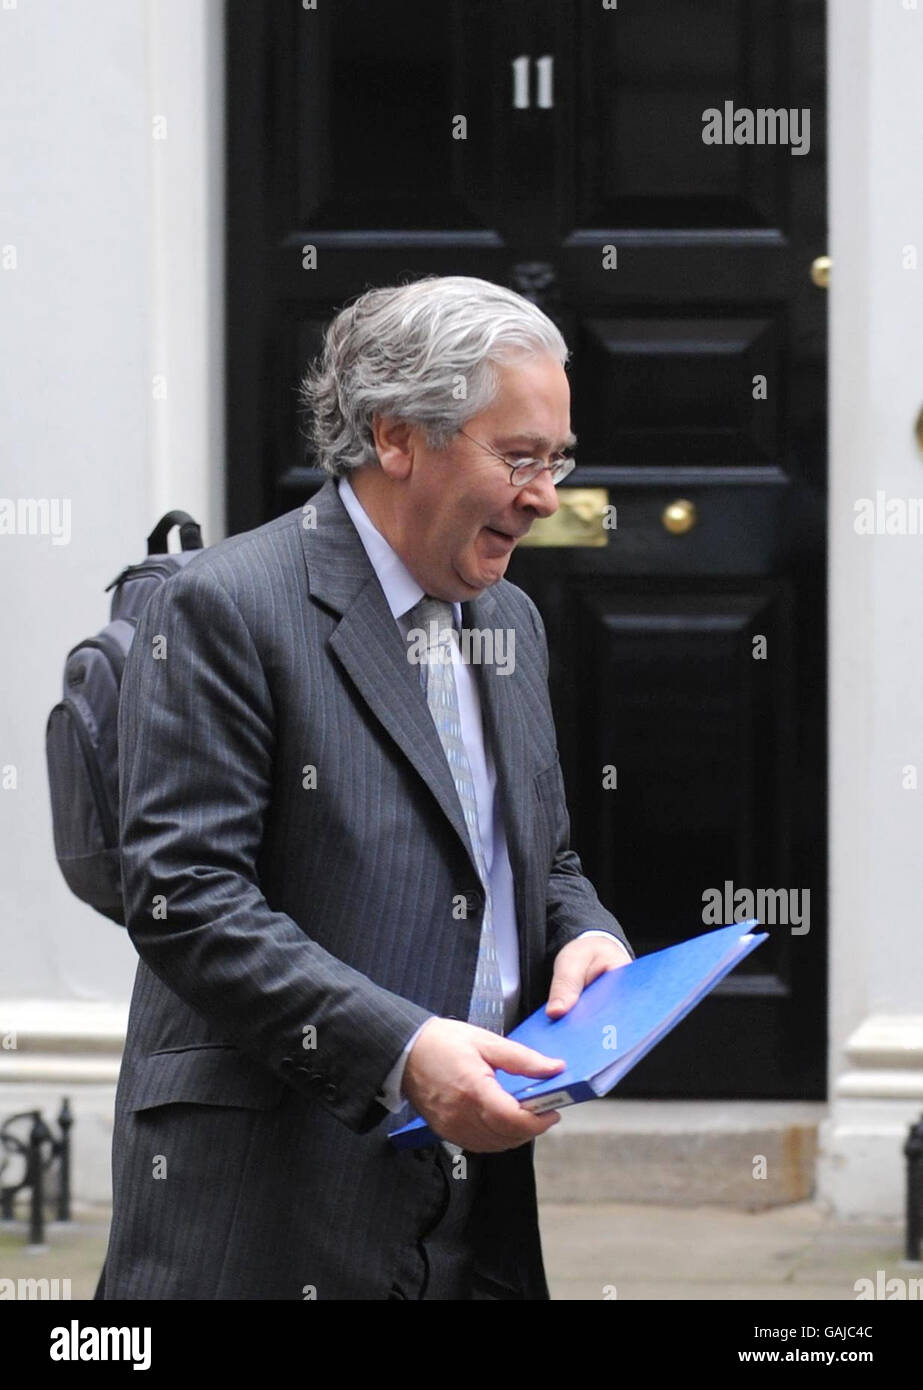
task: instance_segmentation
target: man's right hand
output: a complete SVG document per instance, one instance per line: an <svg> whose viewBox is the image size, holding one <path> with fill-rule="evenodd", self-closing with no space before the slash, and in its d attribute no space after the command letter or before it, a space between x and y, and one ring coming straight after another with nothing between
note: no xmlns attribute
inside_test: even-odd
<svg viewBox="0 0 923 1390"><path fill-rule="evenodd" d="M558 1073L566 1064L492 1032L467 1023L435 1017L426 1021L408 1055L402 1082L402 1093L439 1136L473 1153L499 1152L523 1145L552 1127L561 1118L557 1110L535 1115L525 1109L499 1085L494 1076L494 1068L529 1077L546 1078Z"/></svg>

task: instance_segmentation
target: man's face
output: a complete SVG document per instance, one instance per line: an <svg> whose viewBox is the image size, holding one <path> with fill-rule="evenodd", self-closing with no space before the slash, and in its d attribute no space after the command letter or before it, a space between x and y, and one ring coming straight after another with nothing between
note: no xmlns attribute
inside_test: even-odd
<svg viewBox="0 0 923 1390"><path fill-rule="evenodd" d="M450 601L471 599L503 577L518 539L529 530L535 518L553 515L559 503L547 469L523 487L513 487L509 468L482 444L510 459L536 457L548 462L567 447L570 440L570 392L565 370L553 357L544 354L526 357L497 369L501 385L493 405L466 423L464 435L456 435L442 452L429 449L421 430L407 425L388 435L401 458L389 448L378 448L383 469L397 485L389 489L390 541L427 594Z"/></svg>

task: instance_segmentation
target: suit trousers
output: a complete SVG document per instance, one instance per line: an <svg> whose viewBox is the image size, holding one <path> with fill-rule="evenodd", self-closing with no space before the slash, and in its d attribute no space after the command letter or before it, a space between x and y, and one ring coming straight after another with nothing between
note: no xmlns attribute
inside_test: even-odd
<svg viewBox="0 0 923 1390"><path fill-rule="evenodd" d="M500 1300L521 1299L523 1294L491 1277L478 1257L474 1239L475 1228L474 1215L478 1198L484 1195L484 1163L481 1155L463 1154L464 1164L450 1157L440 1143L434 1152L430 1149L418 1150L416 1156L424 1168L422 1180L430 1190L430 1199L420 1239L403 1250L388 1300L442 1301L451 1300ZM94 1300L105 1299L105 1262L94 1295Z"/></svg>
<svg viewBox="0 0 923 1390"><path fill-rule="evenodd" d="M389 1300L472 1300L521 1299L523 1294L492 1278L479 1250L477 1235L477 1205L485 1196L485 1156L467 1153L452 1158L440 1143L436 1148L417 1151L416 1156L426 1168L423 1181L430 1188L430 1199L420 1238L403 1250Z"/></svg>

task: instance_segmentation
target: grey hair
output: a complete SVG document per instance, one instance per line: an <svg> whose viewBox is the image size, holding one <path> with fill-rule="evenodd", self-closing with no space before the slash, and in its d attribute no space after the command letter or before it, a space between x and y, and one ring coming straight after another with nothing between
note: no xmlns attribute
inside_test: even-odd
<svg viewBox="0 0 923 1390"><path fill-rule="evenodd" d="M430 449L443 449L460 427L493 403L500 385L496 368L526 355L551 354L564 366L570 353L558 328L535 304L507 288L475 277L431 275L410 283L367 290L329 322L321 354L303 377L299 391L301 403L310 413L309 433L318 464L333 476L343 476L377 459L372 430L373 415L388 415L421 427Z"/></svg>

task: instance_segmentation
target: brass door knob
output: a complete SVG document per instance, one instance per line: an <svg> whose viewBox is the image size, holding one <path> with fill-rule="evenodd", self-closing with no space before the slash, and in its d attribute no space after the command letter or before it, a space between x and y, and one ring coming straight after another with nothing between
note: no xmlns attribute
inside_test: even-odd
<svg viewBox="0 0 923 1390"><path fill-rule="evenodd" d="M661 520L664 528L672 534L678 535L686 533L696 525L698 517L695 503L688 499L677 499L669 504L661 514Z"/></svg>
<svg viewBox="0 0 923 1390"><path fill-rule="evenodd" d="M829 288L832 265L832 259L825 254L814 259L811 266L811 279L816 286L825 289Z"/></svg>

